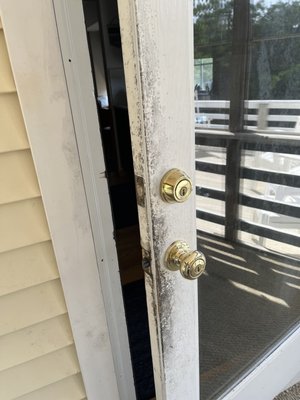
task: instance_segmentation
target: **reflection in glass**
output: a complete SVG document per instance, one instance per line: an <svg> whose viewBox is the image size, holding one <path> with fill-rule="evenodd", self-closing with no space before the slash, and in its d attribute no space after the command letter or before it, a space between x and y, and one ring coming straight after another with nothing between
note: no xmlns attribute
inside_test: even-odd
<svg viewBox="0 0 300 400"><path fill-rule="evenodd" d="M276 152L268 151L264 152L260 151L255 151L247 150L242 152L242 165L246 166L250 168L256 168L271 171L285 173L300 176L300 154L288 154Z"/></svg>
<svg viewBox="0 0 300 400"><path fill-rule="evenodd" d="M264 0L194 0L195 75L196 169L196 193L198 246L207 256L207 272L199 279L201 400L216 399L230 390L280 344L299 324L300 302L300 137L300 1Z"/></svg>
<svg viewBox="0 0 300 400"><path fill-rule="evenodd" d="M300 263L296 261L282 258L262 252L256 251L247 246L243 246L237 243L229 245L226 241L202 235L199 239L199 245L206 255L207 259L207 273L199 281L200 310L201 360L201 395L205 400L218 398L219 394L228 390L233 383L243 377L246 371L256 366L263 355L290 329L299 318L300 306L299 302L300 294Z"/></svg>
<svg viewBox="0 0 300 400"><path fill-rule="evenodd" d="M288 0L282 1L268 0L270 1L255 0L251 0L250 29L250 39L249 48L250 58L249 99L262 100L299 100L300 88L300 7L299 1L292 1Z"/></svg>
<svg viewBox="0 0 300 400"><path fill-rule="evenodd" d="M292 36L300 33L300 17L299 2L296 0L251 0L251 13L252 35L255 40L261 38L265 39L277 37Z"/></svg>
<svg viewBox="0 0 300 400"><path fill-rule="evenodd" d="M226 149L220 147L208 146L197 146L196 144L196 151L195 155L197 160L201 162L214 163L222 165L226 165Z"/></svg>
<svg viewBox="0 0 300 400"><path fill-rule="evenodd" d="M201 127L214 128L216 124L218 128L222 128L227 124L228 116L216 119L214 114L219 113L223 114L228 105L222 104L218 104L211 102L217 100L228 100L229 98L231 76L230 75L231 52L232 32L233 10L233 1L211 1L195 0L194 6L194 92L196 111L196 124Z"/></svg>
<svg viewBox="0 0 300 400"><path fill-rule="evenodd" d="M266 130L283 133L287 132L300 133L300 31L300 5L298 1L271 1L251 0L249 56L248 100L263 101L258 103L253 115L257 115L256 122L252 115L252 122L246 121L246 125L261 130ZM264 110L259 109L263 103Z"/></svg>

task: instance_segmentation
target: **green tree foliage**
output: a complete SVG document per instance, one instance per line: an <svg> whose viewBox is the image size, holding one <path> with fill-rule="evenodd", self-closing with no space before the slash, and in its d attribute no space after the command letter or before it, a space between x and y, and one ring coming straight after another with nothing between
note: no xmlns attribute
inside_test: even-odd
<svg viewBox="0 0 300 400"><path fill-rule="evenodd" d="M228 0L224 1L218 0L211 0L209 1L203 0L198 2L194 10L194 55L195 59L200 58L213 58L213 76L211 92L210 94L212 99L229 99L229 82L231 53L232 39L233 0Z"/></svg>
<svg viewBox="0 0 300 400"><path fill-rule="evenodd" d="M213 51L213 47L220 46L224 47L224 51L230 49L232 40L233 3L233 0L226 1L216 0L207 1L203 0L198 3L194 9L194 28L195 58L207 58L211 57L211 52Z"/></svg>
<svg viewBox="0 0 300 400"><path fill-rule="evenodd" d="M300 99L300 5L299 1L280 1L264 10L252 23L251 72L249 86L249 98L294 99ZM263 83L257 85L258 80L255 78L261 74L266 79L270 80L269 91L263 90ZM269 79L264 71L266 64L269 71Z"/></svg>
<svg viewBox="0 0 300 400"><path fill-rule="evenodd" d="M250 99L300 99L300 2L296 0L289 0L272 2L261 0L250 3L250 29L249 44L248 93ZM194 34L195 50L194 55L195 59L204 58L213 58L213 73L212 98L229 99L229 82L231 78L230 71L232 41L236 39L232 37L233 12L234 0L198 0L194 8Z"/></svg>

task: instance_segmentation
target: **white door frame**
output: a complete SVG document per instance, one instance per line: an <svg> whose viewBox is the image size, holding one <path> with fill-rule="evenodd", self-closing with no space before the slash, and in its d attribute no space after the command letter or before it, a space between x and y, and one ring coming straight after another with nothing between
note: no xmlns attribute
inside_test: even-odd
<svg viewBox="0 0 300 400"><path fill-rule="evenodd" d="M52 0L0 0L0 12L16 85L41 191L72 329L79 362L88 399L95 400L100 397L110 400L131 400L135 398L124 311L115 245L111 213L95 104L85 35L81 1L56 2L56 10ZM60 46L72 62L73 68L64 68ZM64 34L58 38L57 27L61 23L66 23ZM81 82L74 82L77 73L81 76ZM72 7L71 19L68 15L68 5ZM72 30L74 21L78 23L76 30Z"/></svg>
<svg viewBox="0 0 300 400"><path fill-rule="evenodd" d="M95 246L107 320L120 395L121 400L135 400L135 393L127 330L118 262L112 218L112 214L105 170L104 156L102 147L92 74L83 9L82 0L53 0L58 33L72 113L78 149L88 204Z"/></svg>
<svg viewBox="0 0 300 400"><path fill-rule="evenodd" d="M88 92L92 89L91 72L87 73L89 60L82 18L81 0L73 1L70 11L70 2L54 0L55 16L52 1L29 0L22 2L15 0L0 0L0 9L18 93L36 167L70 318L79 360L87 394L89 400L99 399L99 394L108 400L133 399L132 370L125 367L130 364L127 337L118 348L118 341L125 329L123 307L120 297L119 281L109 204L100 141L96 136L98 132L95 104L90 108L93 96ZM298 329L230 393L226 396L226 400L252 400L256 398L270 400L279 392L299 379L300 351L300 329ZM181 371L174 366L173 378L184 379ZM62 61L56 29L57 22L63 56ZM88 85L81 87L78 76ZM137 69L132 58L131 67ZM133 7L127 11L134 14ZM79 26L72 25L80 20ZM107 265L114 266L112 270Z"/></svg>

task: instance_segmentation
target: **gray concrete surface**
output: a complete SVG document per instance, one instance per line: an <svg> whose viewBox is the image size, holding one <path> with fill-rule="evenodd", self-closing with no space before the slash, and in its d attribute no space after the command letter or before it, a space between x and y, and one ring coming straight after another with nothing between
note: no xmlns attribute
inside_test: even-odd
<svg viewBox="0 0 300 400"><path fill-rule="evenodd" d="M285 391L279 394L274 400L299 400L300 398L300 383L298 383Z"/></svg>

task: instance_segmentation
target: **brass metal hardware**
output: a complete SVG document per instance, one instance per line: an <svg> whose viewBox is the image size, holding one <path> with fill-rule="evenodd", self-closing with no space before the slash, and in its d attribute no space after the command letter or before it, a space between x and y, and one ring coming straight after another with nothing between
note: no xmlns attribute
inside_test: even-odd
<svg viewBox="0 0 300 400"><path fill-rule="evenodd" d="M176 241L170 245L166 252L165 257L165 264L168 269L172 271L176 271L179 270L181 274L184 278L192 280L197 278L204 272L206 264L206 259L203 253L196 250L191 252L189 245L183 241Z"/></svg>
<svg viewBox="0 0 300 400"><path fill-rule="evenodd" d="M169 203L173 203L177 202L181 203L187 200L191 194L193 188L191 180L184 172L178 169L172 169L166 173L163 177L161 181L161 185L160 189L163 200Z"/></svg>

